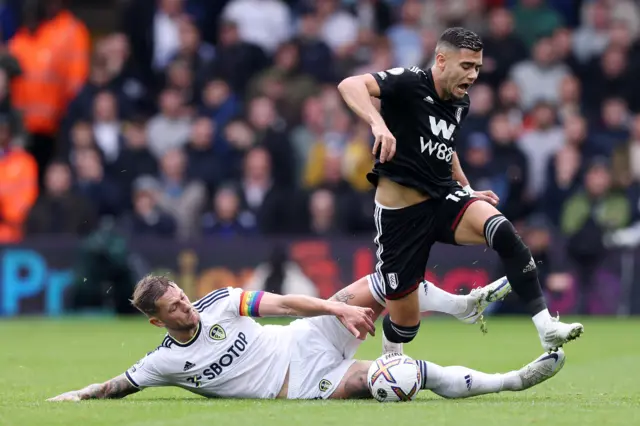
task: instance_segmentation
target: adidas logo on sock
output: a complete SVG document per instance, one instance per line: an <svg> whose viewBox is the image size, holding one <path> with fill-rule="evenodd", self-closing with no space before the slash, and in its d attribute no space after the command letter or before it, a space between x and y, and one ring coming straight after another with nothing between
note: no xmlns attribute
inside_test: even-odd
<svg viewBox="0 0 640 426"><path fill-rule="evenodd" d="M523 273L531 272L532 271L536 269L536 265L535 262L533 258L531 258L527 266L523 269Z"/></svg>
<svg viewBox="0 0 640 426"><path fill-rule="evenodd" d="M465 380L468 391L471 391L471 387L472 387L473 380L471 376L472 375L465 375Z"/></svg>
<svg viewBox="0 0 640 426"><path fill-rule="evenodd" d="M196 366L194 365L196 364L190 363L192 362L187 361L184 366L183 371L186 371Z"/></svg>

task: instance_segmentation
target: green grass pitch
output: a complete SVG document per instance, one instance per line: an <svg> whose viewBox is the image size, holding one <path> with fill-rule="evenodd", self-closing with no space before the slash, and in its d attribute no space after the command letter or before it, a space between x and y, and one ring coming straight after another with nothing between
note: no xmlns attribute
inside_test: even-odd
<svg viewBox="0 0 640 426"><path fill-rule="evenodd" d="M232 426L237 424L263 426L302 425L307 426L348 425L477 425L481 426L538 425L640 425L640 320L584 318L585 336L566 347L567 361L564 369L553 379L526 392L496 394L464 400L444 400L426 391L421 392L417 401L400 404L381 404L374 401L284 401L208 400L177 389L149 389L121 400L68 403L47 403L46 398L118 375L161 342L163 331L150 327L142 318L125 320L81 318L70 318L62 320L26 319L0 321L0 426L27 425L213 425ZM429 318L424 321L419 336L406 350L409 355L446 365L463 365L489 372L496 372L519 368L542 353L534 327L527 318L489 318L489 334L483 336L477 326L469 326L445 318ZM373 359L379 354L381 340L379 336L365 341L358 354L359 359Z"/></svg>

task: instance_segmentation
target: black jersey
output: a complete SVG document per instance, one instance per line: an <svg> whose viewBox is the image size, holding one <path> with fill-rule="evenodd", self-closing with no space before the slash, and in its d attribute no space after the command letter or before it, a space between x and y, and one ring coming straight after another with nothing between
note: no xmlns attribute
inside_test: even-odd
<svg viewBox="0 0 640 426"><path fill-rule="evenodd" d="M446 196L451 187L457 185L452 176L452 159L455 148L455 140L460 124L468 113L470 102L467 94L461 100L445 101L440 99L435 88L431 69L423 70L417 67L410 68L396 68L372 74L380 86L381 114L387 126L396 139L396 151L392 160L380 164L378 151L373 170L366 176L372 184L377 185L379 175L383 176L401 185L413 188L436 199Z"/></svg>

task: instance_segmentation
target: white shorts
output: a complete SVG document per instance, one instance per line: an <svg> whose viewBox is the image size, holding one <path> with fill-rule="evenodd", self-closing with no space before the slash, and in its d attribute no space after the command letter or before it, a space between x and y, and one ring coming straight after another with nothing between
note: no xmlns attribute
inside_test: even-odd
<svg viewBox="0 0 640 426"><path fill-rule="evenodd" d="M293 321L290 326L293 337L291 359L289 373L288 399L328 399L337 388L351 365L355 362L353 358L361 341L354 336L334 316L320 316Z"/></svg>

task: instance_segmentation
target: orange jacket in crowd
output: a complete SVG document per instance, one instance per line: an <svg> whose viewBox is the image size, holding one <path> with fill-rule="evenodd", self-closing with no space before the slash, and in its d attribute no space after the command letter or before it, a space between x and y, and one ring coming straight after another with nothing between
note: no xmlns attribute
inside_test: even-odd
<svg viewBox="0 0 640 426"><path fill-rule="evenodd" d="M67 105L75 96L87 79L90 59L90 37L86 26L69 12L62 10L54 19L43 21L33 33L23 26L9 42L9 50L18 60L24 73L12 82L12 99L14 106L23 112L26 127L28 132L53 136L57 132L59 124L65 113Z"/></svg>
<svg viewBox="0 0 640 426"><path fill-rule="evenodd" d="M22 226L38 196L38 173L37 164L32 156L21 149L13 148L5 151L0 150L0 244L19 242L22 238L23 234Z"/></svg>

